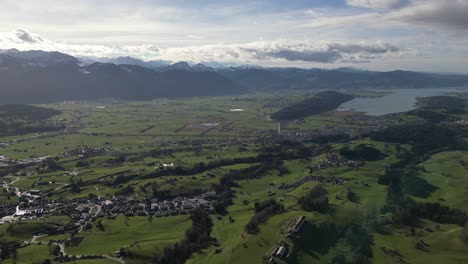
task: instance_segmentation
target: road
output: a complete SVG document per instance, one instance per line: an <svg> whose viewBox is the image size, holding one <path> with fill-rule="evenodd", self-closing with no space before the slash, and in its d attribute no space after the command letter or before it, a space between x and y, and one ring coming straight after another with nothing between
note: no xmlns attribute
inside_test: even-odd
<svg viewBox="0 0 468 264"><path fill-rule="evenodd" d="M7 176L4 178L14 178L14 180L8 183L5 182L2 186L4 188L9 192L12 187L15 191L15 194L19 197L21 196L21 192L20 194L19 188L13 186L13 184L19 181L20 179L19 177Z"/></svg>

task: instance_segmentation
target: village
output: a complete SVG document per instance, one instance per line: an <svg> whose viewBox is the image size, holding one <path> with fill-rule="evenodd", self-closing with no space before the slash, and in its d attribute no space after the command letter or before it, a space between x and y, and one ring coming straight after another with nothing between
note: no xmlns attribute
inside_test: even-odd
<svg viewBox="0 0 468 264"><path fill-rule="evenodd" d="M123 196L113 196L110 198L99 197L94 195L87 198L83 198L67 200L59 200L45 201L41 192L37 190L29 190L29 191L17 193L19 197L20 201L19 205L5 203L1 205L7 207L11 212L15 207L15 213L11 215L5 216L0 220L0 224L10 222L14 222L37 219L44 219L49 215L67 215L72 219L71 226L78 228L83 228L91 222L99 218L106 217L112 219L119 216L125 216L129 217L134 216L165 217L177 215L187 215L194 209L200 207L204 208L209 211L213 211L212 201L218 200L218 197L214 191L204 193L194 197L177 197L173 199L167 199L161 200L157 198L138 200ZM55 232L65 231L57 229Z"/></svg>
<svg viewBox="0 0 468 264"><path fill-rule="evenodd" d="M31 166L36 165L41 163L49 158L49 156L40 157L27 159L20 160L16 160L8 158L4 156L0 155L0 167L6 167L15 165L24 166Z"/></svg>

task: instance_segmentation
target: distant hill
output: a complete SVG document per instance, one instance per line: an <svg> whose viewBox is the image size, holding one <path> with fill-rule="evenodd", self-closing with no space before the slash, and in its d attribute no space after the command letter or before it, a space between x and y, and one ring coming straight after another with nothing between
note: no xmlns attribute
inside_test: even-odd
<svg viewBox="0 0 468 264"><path fill-rule="evenodd" d="M461 98L453 96L434 96L430 97L424 97L418 98L417 105L420 108L427 110L439 110L447 113L458 114L462 114L466 112L466 101Z"/></svg>
<svg viewBox="0 0 468 264"><path fill-rule="evenodd" d="M318 114L336 109L339 105L354 98L352 95L345 94L333 91L326 91L318 93L312 97L293 104L286 107L273 114L272 118L280 121L293 120L306 117L311 115Z"/></svg>
<svg viewBox="0 0 468 264"><path fill-rule="evenodd" d="M14 49L10 49L8 50L0 50L0 65L7 65L10 63L17 64L21 64L25 66L29 66L44 67L52 65L63 64L76 64L80 61L78 59L72 56L63 53L57 52L49 52L38 50L25 51L21 51Z"/></svg>
<svg viewBox="0 0 468 264"><path fill-rule="evenodd" d="M380 88L384 89L395 88L434 88L464 86L468 86L468 76L464 75L445 75L422 73L407 71L373 72L373 71L348 70L338 69L334 70L316 69L282 68L227 68L225 69L218 69L217 72L229 79L233 80L246 87L250 90L260 91L265 90L269 91L274 90L294 90L327 89Z"/></svg>
<svg viewBox="0 0 468 264"><path fill-rule="evenodd" d="M155 65L152 60L147 62L138 59L127 57L120 57L116 59L107 61L119 64L127 64L136 65L153 69L161 72L170 70L201 71L211 71L216 72L252 91L294 90L327 89L382 88L382 89L399 88L434 88L464 86L468 85L468 75L422 73L400 70L385 72L378 72L350 67L343 67L335 69L323 69L283 68L265 68L257 66L228 66L225 64L210 62L200 63L192 65L186 62L178 62L171 64L167 62L159 62Z"/></svg>
<svg viewBox="0 0 468 264"><path fill-rule="evenodd" d="M110 63L118 65L134 65L149 68L151 69L155 69L167 66L171 64L169 62L160 60L156 61L144 61L136 58L125 56L127 57L120 57L108 59L103 59L98 62L106 63Z"/></svg>

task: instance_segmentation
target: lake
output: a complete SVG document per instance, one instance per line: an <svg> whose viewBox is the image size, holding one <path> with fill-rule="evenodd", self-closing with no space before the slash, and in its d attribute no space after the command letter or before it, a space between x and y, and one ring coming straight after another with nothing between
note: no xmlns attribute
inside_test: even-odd
<svg viewBox="0 0 468 264"><path fill-rule="evenodd" d="M338 109L338 111L352 110L365 113L369 115L382 115L409 111L415 108L416 98L419 97L427 97L447 94L453 92L459 92L468 91L467 88L452 88L448 89L401 89L383 90L386 92L392 92L382 97L370 98L356 98L341 105Z"/></svg>

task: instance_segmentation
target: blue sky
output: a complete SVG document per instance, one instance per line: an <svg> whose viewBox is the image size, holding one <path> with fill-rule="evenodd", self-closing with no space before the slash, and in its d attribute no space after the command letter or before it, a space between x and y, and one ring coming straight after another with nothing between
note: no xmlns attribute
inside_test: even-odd
<svg viewBox="0 0 468 264"><path fill-rule="evenodd" d="M0 12L0 45L1 49L16 48L22 50L35 49L56 50L83 57L104 57L131 56L147 60L161 60L201 62L210 61L256 64L264 66L307 67L334 68L346 66L379 70L402 69L435 72L451 72L468 73L468 0L287 0L240 0L236 1L220 0L187 1L177 0L99 0L61 0L21 1L3 0Z"/></svg>

